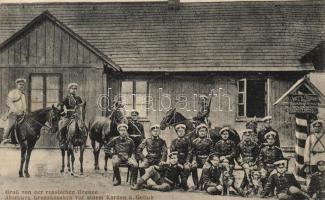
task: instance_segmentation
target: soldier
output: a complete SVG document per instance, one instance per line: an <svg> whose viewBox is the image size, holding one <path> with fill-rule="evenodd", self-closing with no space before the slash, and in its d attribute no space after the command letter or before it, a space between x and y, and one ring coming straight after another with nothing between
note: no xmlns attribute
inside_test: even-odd
<svg viewBox="0 0 325 200"><path fill-rule="evenodd" d="M237 163L243 167L245 174L245 175L240 186L241 189L243 189L249 184L251 184L251 179L250 174L251 168L252 168L256 165L257 157L258 159L259 148L258 144L254 142L252 137L253 131L254 130L249 129L247 129L242 131L242 141L238 144L237 149L236 157Z"/></svg>
<svg viewBox="0 0 325 200"><path fill-rule="evenodd" d="M144 184L146 184L149 179L152 179L155 183L155 185L147 186L146 188L148 189L167 192L174 189L177 182L183 170L182 166L178 162L178 153L176 152L171 152L168 157L169 157L169 161L168 163L162 162L157 166L153 166L149 167L145 174L140 178L137 184L131 187L132 190L138 190L142 188Z"/></svg>
<svg viewBox="0 0 325 200"><path fill-rule="evenodd" d="M63 138L63 130L67 128L68 125L71 131L69 132L74 133L75 131L71 129L75 129L76 125L76 124L70 122L75 119L78 124L78 127L82 129L86 127L85 126L84 123L79 120L81 116L80 117L77 109L84 104L84 103L81 97L77 95L78 84L76 83L72 83L68 84L69 95L66 96L60 104L59 102L59 106L61 106L61 110L63 110L65 114L65 116L60 120L59 125L59 138L62 142Z"/></svg>
<svg viewBox="0 0 325 200"><path fill-rule="evenodd" d="M280 147L280 142L278 132L271 127L272 119L272 117L271 116L267 116L262 119L262 120L264 123L264 128L259 131L258 134L258 143L260 146L261 149L265 143L266 144L267 143L265 139L265 134L266 134L271 131L275 133L276 134L275 139L275 145L279 147Z"/></svg>
<svg viewBox="0 0 325 200"><path fill-rule="evenodd" d="M209 105L210 107L208 97L205 95L200 95L199 98L199 110L197 114L198 115L193 118L194 122L195 120L199 124L203 123L208 125L210 128L210 121L208 119L209 114L210 110Z"/></svg>
<svg viewBox="0 0 325 200"><path fill-rule="evenodd" d="M211 139L207 138L208 131L208 127L204 124L201 124L196 128L198 136L192 143L192 153L193 157L192 166L192 171L191 169L192 174L193 182L195 186L195 189L198 189L199 187L198 175L197 168L203 168L204 165L207 160L208 156L213 152L213 143Z"/></svg>
<svg viewBox="0 0 325 200"><path fill-rule="evenodd" d="M185 189L188 188L187 183L188 176L190 175L191 169L192 148L190 139L184 137L186 133L185 131L187 127L183 124L179 124L175 126L175 130L177 134L178 137L172 141L170 148L171 153L172 152L177 152L178 154L178 163L183 166L182 167L183 169L181 175L181 187Z"/></svg>
<svg viewBox="0 0 325 200"><path fill-rule="evenodd" d="M311 176L309 185L308 186L308 192L312 198L314 200L320 200L325 199L325 161L323 160L321 160L317 162L317 164L318 172L315 173Z"/></svg>
<svg viewBox="0 0 325 200"><path fill-rule="evenodd" d="M131 120L128 121L128 132L131 139L133 139L134 143L135 143L135 147L137 148L145 137L143 125L138 121L139 113L138 111L134 110L132 110L131 113Z"/></svg>
<svg viewBox="0 0 325 200"><path fill-rule="evenodd" d="M160 162L166 162L167 158L167 146L165 141L159 137L160 131L160 127L157 123L157 125L153 125L150 129L151 137L149 138L144 139L137 149L137 154L139 158L141 161L139 165L140 171L140 172L141 177L144 173L144 169L149 167L150 166L155 165L159 165ZM142 150L146 149L147 153L145 157Z"/></svg>
<svg viewBox="0 0 325 200"><path fill-rule="evenodd" d="M307 168L307 173L311 173L312 174L316 172L317 171L317 167L316 165L317 161L324 159L325 155L325 134L323 128L323 123L325 123L321 120L316 120L310 125L313 127L313 131L314 133L308 136L306 140L304 152L304 161L305 165Z"/></svg>
<svg viewBox="0 0 325 200"><path fill-rule="evenodd" d="M213 195L221 195L223 190L223 188L222 184L220 180L222 175L223 170L220 164L220 159L218 154L216 153L212 153L208 158L209 168L204 168L202 172L202 178L203 186L207 193Z"/></svg>
<svg viewBox="0 0 325 200"><path fill-rule="evenodd" d="M16 89L11 90L8 94L7 99L7 103L8 109L7 116L4 117L8 119L8 123L7 127L4 132L2 144L9 143L11 143L10 134L11 131L15 124L17 119L24 115L26 111L26 100L24 92L26 81L26 79L19 78L15 81L16 85Z"/></svg>
<svg viewBox="0 0 325 200"><path fill-rule="evenodd" d="M236 155L236 148L235 143L231 140L229 138L229 133L230 129L229 127L225 127L220 130L221 140L217 142L216 143L214 146L213 152L218 153L220 157L220 161L225 161L225 164L227 168L229 167L229 170L231 174L235 164L234 160ZM229 163L229 166L228 165L227 163Z"/></svg>
<svg viewBox="0 0 325 200"><path fill-rule="evenodd" d="M272 131L271 131L264 135L267 142L267 144L260 150L258 160L259 167L262 169L263 175L262 179L263 187L265 186L268 177L275 168L274 167L274 162L283 159L283 155L282 151L279 147L275 145L275 141L276 133Z"/></svg>
<svg viewBox="0 0 325 200"><path fill-rule="evenodd" d="M127 131L128 127L127 124L122 123L117 126L117 129L120 135L120 136L115 137L107 144L108 148L112 148L113 152L112 162L113 168L113 172L116 179L113 183L113 187L121 184L121 178L120 174L119 167L121 163L124 163L128 165L132 168L131 171L131 179L132 183L136 183L138 168L138 164L136 160L135 159L135 146L133 141L130 137L129 139Z"/></svg>
<svg viewBox="0 0 325 200"><path fill-rule="evenodd" d="M309 199L308 195L301 191L301 187L292 173L287 172L287 166L286 168L287 162L286 160L280 160L273 163L276 167L276 173L273 173L268 179L265 189L262 194L262 198L266 197L276 189L277 193L277 197L282 200L295 199L305 199L305 198Z"/></svg>

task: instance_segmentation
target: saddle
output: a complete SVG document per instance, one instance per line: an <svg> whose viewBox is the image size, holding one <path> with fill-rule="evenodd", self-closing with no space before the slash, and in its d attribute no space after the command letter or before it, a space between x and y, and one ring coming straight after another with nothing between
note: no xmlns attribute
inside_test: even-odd
<svg viewBox="0 0 325 200"><path fill-rule="evenodd" d="M25 120L25 113L21 114L23 115L18 115L16 121L14 125L9 132L9 136L11 140L10 144L19 144L19 140L23 140L26 138L22 135L18 135L17 130L18 125L22 124Z"/></svg>

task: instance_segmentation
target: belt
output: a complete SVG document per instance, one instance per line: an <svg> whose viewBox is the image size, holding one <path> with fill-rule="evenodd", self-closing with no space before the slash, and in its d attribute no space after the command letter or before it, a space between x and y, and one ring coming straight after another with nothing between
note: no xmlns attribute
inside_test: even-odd
<svg viewBox="0 0 325 200"><path fill-rule="evenodd" d="M266 164L266 167L274 167L274 164Z"/></svg>
<svg viewBox="0 0 325 200"><path fill-rule="evenodd" d="M164 179L168 184L173 185L175 185L173 184L175 183L166 177L164 177Z"/></svg>
<svg viewBox="0 0 325 200"><path fill-rule="evenodd" d="M209 156L205 155L197 155L197 157L203 158L207 158Z"/></svg>

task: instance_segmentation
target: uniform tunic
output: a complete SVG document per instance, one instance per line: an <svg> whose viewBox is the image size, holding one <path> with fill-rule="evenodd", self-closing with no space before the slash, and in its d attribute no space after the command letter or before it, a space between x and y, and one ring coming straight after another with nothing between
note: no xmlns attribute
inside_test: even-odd
<svg viewBox="0 0 325 200"><path fill-rule="evenodd" d="M274 145L280 147L280 143L279 136L278 132L272 128L265 128L261 129L258 133L258 144L261 145L268 142L267 141L265 138L265 134L266 134L271 131L275 132L276 134L275 138L275 142Z"/></svg>
<svg viewBox="0 0 325 200"><path fill-rule="evenodd" d="M267 169L268 172L270 172L274 169L274 165L273 163L279 160L283 159L283 154L280 148L276 146L272 145L267 145L269 146L264 146L260 151L258 160L259 162L259 166L264 168Z"/></svg>
<svg viewBox="0 0 325 200"><path fill-rule="evenodd" d="M142 142L137 149L137 153L140 159L141 157L142 161L144 158L147 158L149 163L149 165L156 165L160 163L161 161L165 162L167 159L167 147L166 142L162 139L158 137L159 138L155 138L151 137L153 138L148 138L142 141ZM144 157L143 150L146 149L147 151L147 155L145 156Z"/></svg>
<svg viewBox="0 0 325 200"><path fill-rule="evenodd" d="M311 196L312 195L316 193L317 193L317 197L321 199L321 198L325 198L325 173L323 172L318 172L314 174L313 174L310 179L310 183L308 187L308 192Z"/></svg>
<svg viewBox="0 0 325 200"><path fill-rule="evenodd" d="M255 163L256 159L257 161L259 151L259 147L257 143L251 141L245 142L247 141L243 141L239 143L237 147L237 158L238 164L242 165L246 163L249 164Z"/></svg>
<svg viewBox="0 0 325 200"><path fill-rule="evenodd" d="M277 193L285 193L285 195L288 191L289 187L294 186L298 188L301 188L300 184L297 181L293 174L289 173L286 173L282 175L278 173L274 173L269 177L263 193L263 196L266 196L273 192L275 188L277 189Z"/></svg>
<svg viewBox="0 0 325 200"><path fill-rule="evenodd" d="M143 125L140 122L131 120L128 123L128 133L130 137L131 138L132 138L135 144L136 148L140 145L142 141L145 137Z"/></svg>
<svg viewBox="0 0 325 200"><path fill-rule="evenodd" d="M309 136L308 136L305 144L304 157L304 162L307 164L312 165L316 165L316 163L320 160L324 160L325 156L325 134L318 134L316 135L315 133Z"/></svg>
<svg viewBox="0 0 325 200"><path fill-rule="evenodd" d="M227 159L228 159L230 164L234 164L234 160L236 153L236 148L235 143L231 140L227 139L229 140L221 140L217 142L214 146L214 153L218 153L220 155L218 156L223 156Z"/></svg>
<svg viewBox="0 0 325 200"><path fill-rule="evenodd" d="M122 160L126 160L131 157L131 156L135 151L135 147L134 143L132 139L128 137L124 138L120 136L116 136L118 137L115 137L107 144L108 148L113 148L113 153L114 155L118 155Z"/></svg>
<svg viewBox="0 0 325 200"><path fill-rule="evenodd" d="M9 92L7 98L7 105L9 108L9 113L19 113L26 112L26 98L23 92L18 89L14 89Z"/></svg>
<svg viewBox="0 0 325 200"><path fill-rule="evenodd" d="M177 138L173 140L170 147L170 152L177 151L178 153L178 162L183 165L187 162L191 162L192 152L191 142L189 138Z"/></svg>
<svg viewBox="0 0 325 200"><path fill-rule="evenodd" d="M213 151L213 144L212 140L207 138L202 138L204 139L197 137L192 143L192 150L193 160L196 161L199 168L202 168L208 157Z"/></svg>
<svg viewBox="0 0 325 200"><path fill-rule="evenodd" d="M207 189L208 187L212 187L215 186L220 185L220 180L222 173L222 169L219 167L212 166L209 168L203 169L202 174L202 180L204 188Z"/></svg>

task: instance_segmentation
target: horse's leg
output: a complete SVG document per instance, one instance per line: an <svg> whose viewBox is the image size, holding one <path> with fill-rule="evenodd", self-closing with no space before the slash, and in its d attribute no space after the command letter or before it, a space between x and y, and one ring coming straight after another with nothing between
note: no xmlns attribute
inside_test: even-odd
<svg viewBox="0 0 325 200"><path fill-rule="evenodd" d="M71 172L70 161L71 153L70 149L67 149L67 162L68 172Z"/></svg>
<svg viewBox="0 0 325 200"><path fill-rule="evenodd" d="M79 159L80 163L80 174L83 175L83 156L84 150L85 148L83 144L81 147L80 145L80 155Z"/></svg>
<svg viewBox="0 0 325 200"><path fill-rule="evenodd" d="M21 141L21 159L19 173L19 177L23 177L23 166L25 162L27 147L27 141L23 141L22 143Z"/></svg>
<svg viewBox="0 0 325 200"><path fill-rule="evenodd" d="M71 174L72 175L74 175L74 166L75 156L73 151L73 147L71 150L70 148L71 154L71 171L72 169Z"/></svg>
<svg viewBox="0 0 325 200"><path fill-rule="evenodd" d="M98 170L98 165L99 167L97 153L96 145L96 141L95 140L91 140L91 144L93 149L94 161L94 166L95 170Z"/></svg>
<svg viewBox="0 0 325 200"><path fill-rule="evenodd" d="M28 173L29 169L28 171L30 158L31 157L31 153L34 147L34 145L31 145L27 147L27 151L26 158L25 167L24 174L25 172L25 177L29 178L30 176L29 171Z"/></svg>
<svg viewBox="0 0 325 200"><path fill-rule="evenodd" d="M64 148L61 148L61 153L62 163L60 173L63 173L64 171L64 169L65 165L64 167L65 163L65 152Z"/></svg>

